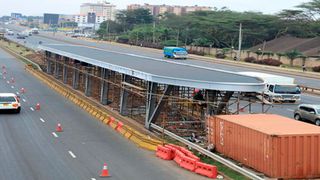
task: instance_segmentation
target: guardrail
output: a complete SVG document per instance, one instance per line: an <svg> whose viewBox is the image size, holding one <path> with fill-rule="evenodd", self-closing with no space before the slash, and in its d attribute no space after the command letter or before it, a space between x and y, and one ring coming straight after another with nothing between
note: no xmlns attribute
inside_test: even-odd
<svg viewBox="0 0 320 180"><path fill-rule="evenodd" d="M303 92L315 94L320 95L320 88L315 88L301 85L300 86Z"/></svg>
<svg viewBox="0 0 320 180"><path fill-rule="evenodd" d="M238 172L249 178L256 180L262 180L265 178L262 178L251 172L245 169L238 166L232 162L226 159L222 158L222 157L207 150L179 136L169 131L165 130L164 129L164 133L170 137L181 142L186 145L209 157L213 159ZM161 132L163 131L163 128L158 126L154 124L150 124L152 128Z"/></svg>

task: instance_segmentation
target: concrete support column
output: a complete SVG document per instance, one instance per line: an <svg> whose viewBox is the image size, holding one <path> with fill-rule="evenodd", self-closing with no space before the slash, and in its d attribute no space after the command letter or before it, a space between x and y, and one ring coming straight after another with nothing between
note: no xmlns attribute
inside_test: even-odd
<svg viewBox="0 0 320 180"><path fill-rule="evenodd" d="M63 70L63 83L66 84L67 84L68 74L68 70L67 66L69 58L68 57L64 57Z"/></svg>
<svg viewBox="0 0 320 180"><path fill-rule="evenodd" d="M92 80L91 75L90 75L92 71L92 67L86 67L86 72L87 74L85 76L85 95L89 97L90 96L92 95Z"/></svg>
<svg viewBox="0 0 320 180"><path fill-rule="evenodd" d="M47 74L51 74L52 73L51 70L51 59L49 58L47 58Z"/></svg>
<svg viewBox="0 0 320 180"><path fill-rule="evenodd" d="M157 83L152 82L148 82L147 89L146 106L146 111L145 126L148 130L150 127L150 119L155 109L156 105L156 98L155 94L157 93Z"/></svg>
<svg viewBox="0 0 320 180"><path fill-rule="evenodd" d="M128 94L127 90L125 90L122 86L121 90L120 99L120 114L122 115L126 115L127 113L127 104ZM122 74L122 82L127 82L129 83L131 79L132 78L128 75Z"/></svg>
<svg viewBox="0 0 320 180"><path fill-rule="evenodd" d="M54 62L54 76L55 78L59 78L59 70L60 72L59 68L58 59L57 56Z"/></svg>
<svg viewBox="0 0 320 180"><path fill-rule="evenodd" d="M108 81L109 79L109 70L104 68L101 68L101 79L102 77L101 83L100 96L100 100L101 104L106 105L108 104L108 100L109 88L109 83L105 81L104 80L104 79Z"/></svg>
<svg viewBox="0 0 320 180"><path fill-rule="evenodd" d="M80 65L79 64L75 64L75 69L73 69L72 85L72 86L74 89L78 89L79 87L79 72L78 68L80 68Z"/></svg>

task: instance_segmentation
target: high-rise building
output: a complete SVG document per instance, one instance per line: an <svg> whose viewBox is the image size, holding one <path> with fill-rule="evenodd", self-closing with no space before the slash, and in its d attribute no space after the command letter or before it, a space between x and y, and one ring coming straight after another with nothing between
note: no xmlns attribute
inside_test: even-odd
<svg viewBox="0 0 320 180"><path fill-rule="evenodd" d="M142 5L136 4L132 4L127 6L127 10L133 10L141 8L145 9L149 9L151 14L155 16L166 13L172 13L177 15L181 15L192 12L197 11L209 11L213 9L211 7L203 6L196 6L198 5L192 6L173 6L162 4L164 5L154 5L146 4Z"/></svg>
<svg viewBox="0 0 320 180"><path fill-rule="evenodd" d="M11 18L16 19L21 19L22 18L22 14L20 13L11 13Z"/></svg>
<svg viewBox="0 0 320 180"><path fill-rule="evenodd" d="M115 8L116 6L109 3L105 1L100 1L102 2L92 3L85 3L80 6L80 15L88 15L88 13L93 13L97 16L105 17L105 19L110 20L115 20L115 12L116 12Z"/></svg>
<svg viewBox="0 0 320 180"><path fill-rule="evenodd" d="M44 16L43 22L44 24L53 25L57 25L59 22L59 14L53 14L45 13Z"/></svg>

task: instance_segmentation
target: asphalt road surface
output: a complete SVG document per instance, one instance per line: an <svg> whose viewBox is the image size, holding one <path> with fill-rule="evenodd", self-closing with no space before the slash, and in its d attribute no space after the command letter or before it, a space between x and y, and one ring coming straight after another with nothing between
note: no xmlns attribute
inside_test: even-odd
<svg viewBox="0 0 320 180"><path fill-rule="evenodd" d="M91 42L79 39L67 37L58 33L46 32L41 32L42 36L33 36L29 37L25 40L27 45L32 46L36 46L39 41L41 41L45 44L68 44L72 43L84 45L89 46L115 51L129 53L137 55L144 56L152 58L163 59L161 52L155 51L150 51L144 48L124 46L110 43L103 43ZM239 67L235 66L225 65L197 60L191 59L193 60L181 60L185 63L197 65L212 68L227 70L236 72L243 71L258 71L247 68ZM268 113L272 113L281 115L292 118L294 109L297 107L297 104L283 104L279 105L275 105L269 109ZM311 78L295 76L278 73L272 73L276 74L295 78L297 83L308 86L320 88L320 80L315 78ZM320 104L320 96L306 94L302 94L302 99L300 103L316 104ZM252 109L253 111L258 113L261 112L262 107L258 105L254 105ZM24 28L16 26L10 26L9 28L20 31ZM10 37L15 41L18 40L13 37ZM48 36L50 38L42 37L44 36ZM19 40L21 44L23 41ZM264 72L263 70L258 72Z"/></svg>
<svg viewBox="0 0 320 180"><path fill-rule="evenodd" d="M57 43L59 44L68 42L73 43L105 49L116 51L124 53L128 53L141 56L166 60L163 56L162 52L158 51L151 51L144 48L140 48L135 46L131 47L120 45L113 43L103 43L91 42L84 40L73 38L69 36L62 35L62 33L42 32L40 33L43 35L60 41L55 41L51 39L46 38L33 37L31 38L27 38L27 41L33 41L32 43L38 44L36 43L41 40L46 43ZM184 63L196 65L207 67L231 71L235 72L248 71L258 71L254 69L228 65L226 65L210 62L202 61L200 56L198 59L182 60L180 61ZM320 80L315 78L301 77L299 76L289 75L282 73L271 73L273 74L281 75L295 78L297 83L298 84L316 88L320 88ZM25 28L13 25L8 25L7 27L17 31L21 31ZM265 71L259 70L260 72L269 73L271 72ZM35 41L32 39L34 38L37 40Z"/></svg>
<svg viewBox="0 0 320 180"><path fill-rule="evenodd" d="M139 180L144 179L200 179L204 178L178 167L172 162L164 161L156 158L153 152L147 151L139 148L134 144L93 118L81 109L52 90L30 74L25 71L22 63L0 49L0 65L6 65L7 75L0 74L0 92L7 92L16 93L21 96L22 110L20 114L0 113L0 179L7 180L74 180L91 180L98 179L104 162L108 163L108 168L112 177L109 179L135 179ZM61 123L64 131L61 133L54 133L57 123ZM35 103L40 103L41 107L40 111L35 110ZM25 87L26 93L22 94L18 91ZM9 82L12 77L16 80L14 83Z"/></svg>

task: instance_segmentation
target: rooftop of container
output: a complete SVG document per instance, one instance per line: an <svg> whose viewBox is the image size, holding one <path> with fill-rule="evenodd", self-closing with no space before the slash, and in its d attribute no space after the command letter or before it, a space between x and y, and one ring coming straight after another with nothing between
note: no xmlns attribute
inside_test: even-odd
<svg viewBox="0 0 320 180"><path fill-rule="evenodd" d="M299 121L278 115L272 114L243 114L239 115L223 115L215 116L226 121L230 122L262 132L266 134L273 135L283 135L316 134L320 134L320 127L307 123Z"/></svg>

